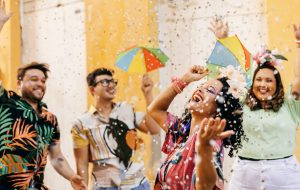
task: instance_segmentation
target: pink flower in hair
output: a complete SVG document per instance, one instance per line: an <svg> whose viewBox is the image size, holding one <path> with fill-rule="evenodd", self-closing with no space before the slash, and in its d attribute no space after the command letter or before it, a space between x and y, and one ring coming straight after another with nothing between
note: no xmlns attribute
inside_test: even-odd
<svg viewBox="0 0 300 190"><path fill-rule="evenodd" d="M268 64L274 67L283 68L282 64L282 60L288 61L287 60L287 58L283 57L285 56L280 55L278 49L270 50L265 47L267 46L262 46L257 53L253 58L253 59L257 64L258 65Z"/></svg>

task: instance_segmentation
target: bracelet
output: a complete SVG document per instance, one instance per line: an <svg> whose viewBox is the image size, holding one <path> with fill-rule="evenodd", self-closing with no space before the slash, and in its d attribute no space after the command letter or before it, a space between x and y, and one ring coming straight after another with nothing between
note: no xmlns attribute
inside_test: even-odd
<svg viewBox="0 0 300 190"><path fill-rule="evenodd" d="M296 40L295 42L296 42L298 48L300 48L300 40Z"/></svg>
<svg viewBox="0 0 300 190"><path fill-rule="evenodd" d="M173 90L178 94L182 92L182 90L174 83L172 83Z"/></svg>
<svg viewBox="0 0 300 190"><path fill-rule="evenodd" d="M176 77L173 77L172 80L172 82L177 84L180 88L182 91L187 85L187 83L182 81L182 80Z"/></svg>
<svg viewBox="0 0 300 190"><path fill-rule="evenodd" d="M172 86L174 90L177 94L181 93L183 90L187 85L187 84L188 83L184 82L178 78L177 77L173 77L172 80Z"/></svg>

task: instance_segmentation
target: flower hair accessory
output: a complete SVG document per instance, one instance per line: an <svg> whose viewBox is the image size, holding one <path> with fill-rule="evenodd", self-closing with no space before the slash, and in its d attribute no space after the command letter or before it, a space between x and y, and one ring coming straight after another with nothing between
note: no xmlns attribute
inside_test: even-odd
<svg viewBox="0 0 300 190"><path fill-rule="evenodd" d="M283 57L285 56L280 55L278 49L270 50L264 46L260 48L258 52L253 58L254 60L257 64L258 65L268 64L272 66L277 67L282 69L283 68L282 64L282 60L288 61L287 60L287 58Z"/></svg>
<svg viewBox="0 0 300 190"><path fill-rule="evenodd" d="M243 96L244 96L247 91L246 85L247 85L245 78L245 77L240 71L236 69L231 65L228 65L230 66L220 68L220 77L226 77L228 78L227 82L229 85L230 86L228 92L232 94L234 98L240 99L239 98Z"/></svg>

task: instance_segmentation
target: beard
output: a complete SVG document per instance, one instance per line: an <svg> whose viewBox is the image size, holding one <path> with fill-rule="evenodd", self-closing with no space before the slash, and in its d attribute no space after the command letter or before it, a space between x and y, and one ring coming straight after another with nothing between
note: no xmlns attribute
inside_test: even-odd
<svg viewBox="0 0 300 190"><path fill-rule="evenodd" d="M28 91L24 90L22 92L22 96L23 98L32 102L37 103L41 101L43 99L45 92L44 92L40 95L34 95L36 94L32 91Z"/></svg>

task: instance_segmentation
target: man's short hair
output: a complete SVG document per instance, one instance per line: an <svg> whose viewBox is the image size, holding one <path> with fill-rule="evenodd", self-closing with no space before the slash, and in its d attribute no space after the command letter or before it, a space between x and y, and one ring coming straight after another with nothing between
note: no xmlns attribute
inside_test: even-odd
<svg viewBox="0 0 300 190"><path fill-rule="evenodd" d="M18 68L17 75L17 80L23 80L24 77L27 70L33 69L37 69L43 72L45 76L46 80L48 77L48 72L50 71L49 69L49 65L45 63L31 62L31 63L23 65Z"/></svg>
<svg viewBox="0 0 300 190"><path fill-rule="evenodd" d="M98 68L93 71L92 72L88 74L87 78L86 78L88 86L93 87L91 86L95 86L96 80L95 82L96 77L102 75L106 75L113 76L114 72L113 70L107 68L101 67L102 68Z"/></svg>

